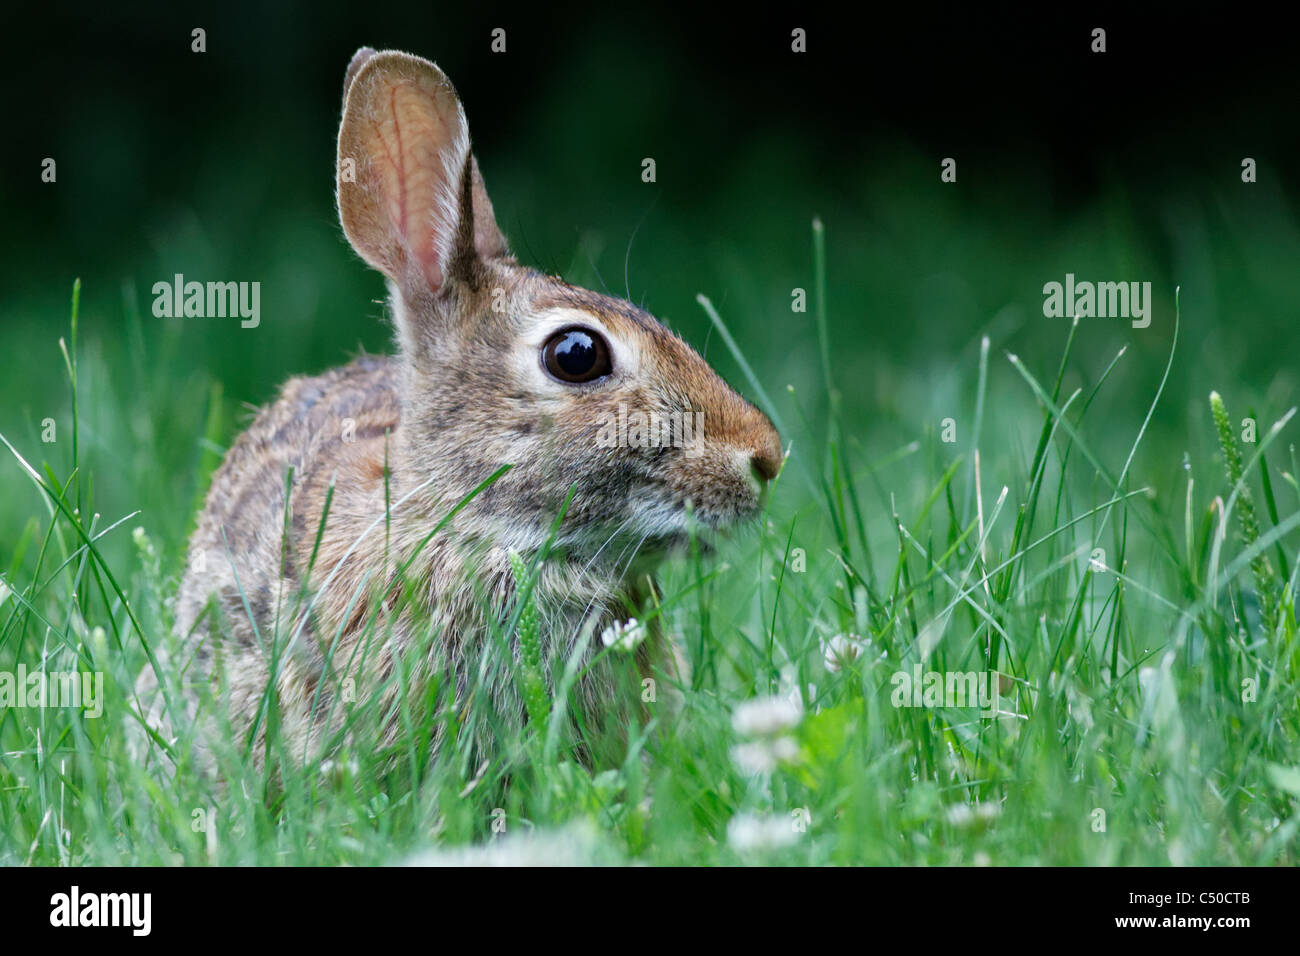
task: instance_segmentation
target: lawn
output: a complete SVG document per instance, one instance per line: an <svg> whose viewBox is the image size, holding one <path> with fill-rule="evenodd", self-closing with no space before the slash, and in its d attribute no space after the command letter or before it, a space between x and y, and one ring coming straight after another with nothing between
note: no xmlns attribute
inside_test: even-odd
<svg viewBox="0 0 1300 956"><path fill-rule="evenodd" d="M245 769L238 786L213 784L158 747L147 764L183 770L157 773L130 756L132 679L169 632L184 521L152 519L157 501L191 506L235 427L220 389L178 376L164 388L114 388L117 370L184 367L155 361L135 340L90 343L82 316L47 351L73 402L52 450L22 434L6 434L5 508L23 521L6 554L3 659L7 670L86 671L104 675L99 705L5 708L3 722L3 860L13 863L379 863L474 845L521 860L545 851L611 861L869 863L1282 863L1295 861L1297 670L1294 531L1300 523L1289 413L1258 420L1253 443L1242 443L1241 407L1222 420L1230 468L1218 446L1209 392L1197 396L1199 433L1180 462L1144 454L1147 433L1181 355L1171 337L1168 368L1134 409L1122 455L1105 450L1119 425L1097 413L1123 379L1124 353L1092 368L1072 353L1083 320L1061 323L1060 365L1034 368L982 340L970 367L953 369L952 421L917 420L894 448L878 450L861 399L836 381L819 255L809 285L827 378L796 387L744 376L739 384L771 409L792 451L760 526L734 535L714 560L679 558L663 568L659 615L687 651L692 674L631 725L619 759L590 768L530 726L501 741L491 762L451 747L432 760L409 744L389 751L343 746L322 765L276 762L277 775ZM425 742L448 709L411 703L409 737ZM721 313L704 297L700 303L738 367L751 368ZM110 506L104 486L132 490L126 506ZM805 408L829 395L829 414L811 418ZM160 462L145 449L186 449Z"/></svg>

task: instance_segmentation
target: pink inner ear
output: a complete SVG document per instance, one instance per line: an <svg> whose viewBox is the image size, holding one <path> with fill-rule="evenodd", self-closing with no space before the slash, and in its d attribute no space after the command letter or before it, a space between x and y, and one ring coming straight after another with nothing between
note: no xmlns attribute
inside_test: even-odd
<svg viewBox="0 0 1300 956"><path fill-rule="evenodd" d="M442 286L444 261L449 254L457 216L456 190L447 173L459 167L466 143L457 106L449 91L428 88L428 81L404 78L393 83L380 97L370 121L373 184L389 220L391 232L406 253L407 268L418 268L421 276L435 290Z"/></svg>

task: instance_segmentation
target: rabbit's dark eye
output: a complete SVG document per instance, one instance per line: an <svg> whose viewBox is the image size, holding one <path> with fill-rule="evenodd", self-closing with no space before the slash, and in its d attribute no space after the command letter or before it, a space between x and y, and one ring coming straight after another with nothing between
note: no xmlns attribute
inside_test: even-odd
<svg viewBox="0 0 1300 956"><path fill-rule="evenodd" d="M562 330L552 335L543 346L541 354L542 363L548 373L558 380L568 383L579 383L588 382L610 374L612 367L609 347L601 335L584 328L576 327Z"/></svg>

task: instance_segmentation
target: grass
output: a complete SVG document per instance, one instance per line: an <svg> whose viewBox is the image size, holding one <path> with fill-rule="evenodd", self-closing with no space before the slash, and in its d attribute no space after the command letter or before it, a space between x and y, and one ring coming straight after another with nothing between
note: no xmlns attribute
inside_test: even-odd
<svg viewBox="0 0 1300 956"><path fill-rule="evenodd" d="M1290 411L1257 423L1257 442L1245 445L1227 410L1237 399L1201 392L1199 434L1180 469L1144 452L1184 346L1175 332L1163 374L1143 399L1113 394L1128 356L1078 357L1076 320L1053 367L994 350L985 335L970 363L952 373L951 425L914 414L886 449L870 438L856 383L837 378L824 226L814 222L812 292L819 366L776 401L723 314L705 295L698 301L750 394L771 413L792 451L757 530L735 536L713 560L690 554L664 567L653 606L642 609L680 639L692 671L592 751L610 756L587 768L558 729L566 712L587 723L569 694L580 658L572 654L549 695L537 672L536 617L525 593L537 570L521 555L514 568L525 594L499 637L522 642L529 725L495 727L496 751L485 761L461 732L431 761L426 749L438 723L461 729L475 718L401 687L402 737L391 750L370 747L361 732L322 762L299 767L280 750L270 694L268 751L279 775L252 769L236 746L222 757L232 782L221 788L193 773L185 748L151 740L148 761L132 756L134 676L165 647L193 504L237 429L219 387L177 373L157 384L145 371L168 366L140 334L80 349L78 285L63 359L71 413L55 443L7 434L0 480L22 529L1 553L0 670L90 671L104 675L103 716L68 707L0 708L0 862L11 864L377 864L412 859L568 859L669 864L760 862L830 864L1296 864L1300 687L1296 618L1300 500ZM919 672L996 674L997 716L947 698L928 706L896 706L900 677ZM1145 409L1145 418L1118 439L1114 407ZM627 673L629 695L639 693L630 659L604 649ZM112 387L131 368L139 373L135 390ZM127 298L127 329L141 327Z"/></svg>

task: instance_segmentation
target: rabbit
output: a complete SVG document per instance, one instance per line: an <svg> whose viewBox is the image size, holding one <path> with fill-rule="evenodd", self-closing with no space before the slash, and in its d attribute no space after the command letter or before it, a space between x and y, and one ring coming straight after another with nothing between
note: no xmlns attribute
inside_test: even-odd
<svg viewBox="0 0 1300 956"><path fill-rule="evenodd" d="M281 741L299 761L320 756L337 741L343 712L359 701L377 701L376 749L398 739L397 686L437 688L438 704L464 714L494 627L499 635L516 602L510 554L535 562L571 489L573 494L533 590L547 680L585 639L587 661L605 650L594 636L621 622L646 594L634 555L648 555L646 566L687 539L689 528L720 529L755 517L783 463L781 440L768 417L726 384L692 348L641 308L519 264L498 226L470 142L463 106L446 75L432 62L407 53L362 48L347 67L337 158L337 205L343 231L358 256L386 277L397 348L392 356L364 355L323 375L292 378L235 442L214 474L192 539L177 599L171 660L187 662L176 703L193 719L204 693L216 704L224 731L261 763L274 710ZM703 416L691 447L599 439L622 410ZM528 719L511 661L486 676L491 704L516 723ZM619 690L607 667L595 666L580 677L574 690L589 715L610 709ZM659 628L651 628L635 659L643 671L672 673L673 653ZM172 738L157 674L147 668L140 684L151 727ZM472 493L504 465L512 467L476 495Z"/></svg>

